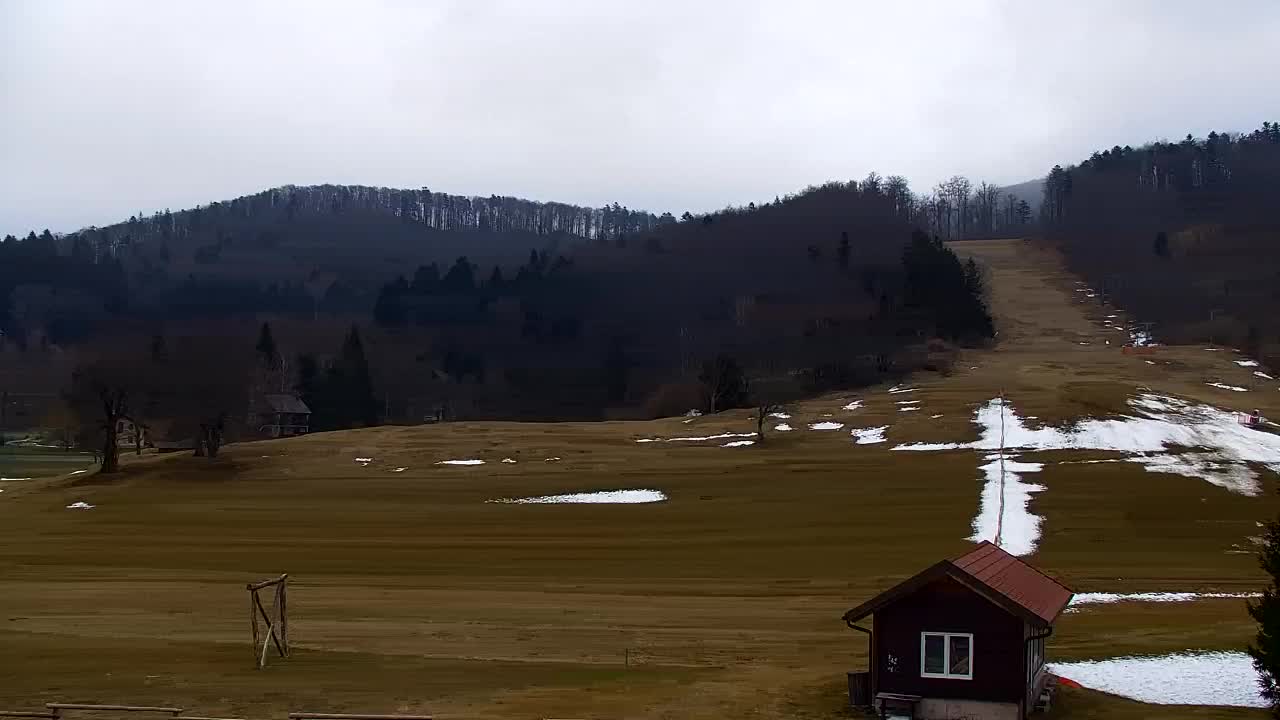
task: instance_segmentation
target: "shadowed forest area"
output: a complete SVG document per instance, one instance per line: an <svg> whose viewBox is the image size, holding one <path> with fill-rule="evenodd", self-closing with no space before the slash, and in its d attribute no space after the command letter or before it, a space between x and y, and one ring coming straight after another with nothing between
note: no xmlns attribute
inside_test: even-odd
<svg viewBox="0 0 1280 720"><path fill-rule="evenodd" d="M1055 167L1045 181L1042 214L1044 235L1060 244L1072 269L1090 279L1101 293L1145 321L1153 322L1155 337L1171 342L1213 342L1230 344L1274 366L1280 359L1280 151L1280 123L1265 122L1260 129L1246 134L1210 133L1206 138L1187 137L1179 142L1154 142L1136 149L1128 146L1099 151L1073 167Z"/></svg>
<svg viewBox="0 0 1280 720"><path fill-rule="evenodd" d="M678 218L613 206L596 209L494 197L488 199L362 187L287 187L187 211L162 213L57 237L45 232L0 244L0 324L7 378L23 378L22 392L45 398L8 417L9 426L66 426L61 400L70 398L79 445L100 426L135 419L160 434L199 438L213 455L223 439L240 436L253 399L267 392L295 394L313 408L312 430L456 419L497 418L546 420L656 417L749 403L766 393L776 400L871 383L923 367L946 370L956 345L981 343L993 333L979 270L962 264L927 228L930 209L899 179L872 175L862 182L830 183L761 204ZM717 389L707 373L727 362L739 387Z"/></svg>

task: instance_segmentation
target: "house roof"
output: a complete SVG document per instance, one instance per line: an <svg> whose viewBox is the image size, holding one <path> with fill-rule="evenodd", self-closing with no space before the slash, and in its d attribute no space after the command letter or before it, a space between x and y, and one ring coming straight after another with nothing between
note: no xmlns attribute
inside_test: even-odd
<svg viewBox="0 0 1280 720"><path fill-rule="evenodd" d="M845 613L844 620L849 623L855 622L939 578L951 577L1015 615L1019 615L1037 625L1051 625L1075 594L1069 588L990 542L983 541L971 551L953 560L943 560Z"/></svg>
<svg viewBox="0 0 1280 720"><path fill-rule="evenodd" d="M264 399L273 412L297 414L310 414L311 410L301 399L293 395L285 394L267 394Z"/></svg>

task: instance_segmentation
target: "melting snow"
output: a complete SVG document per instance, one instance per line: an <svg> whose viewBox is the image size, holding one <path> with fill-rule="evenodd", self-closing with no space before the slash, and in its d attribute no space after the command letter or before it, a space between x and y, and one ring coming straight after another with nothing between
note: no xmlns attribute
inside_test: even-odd
<svg viewBox="0 0 1280 720"><path fill-rule="evenodd" d="M1236 360L1235 363L1240 366L1245 367L1255 367L1260 366L1258 362L1254 360Z"/></svg>
<svg viewBox="0 0 1280 720"><path fill-rule="evenodd" d="M1257 593L1222 593L1168 592L1117 593L1093 592L1076 594L1069 604L1070 607L1097 604L1109 604L1123 602L1180 603L1206 599L1216 599L1255 598L1261 595Z"/></svg>
<svg viewBox="0 0 1280 720"><path fill-rule="evenodd" d="M851 434L855 439L855 444L876 444L885 442L885 436L888 426L852 429Z"/></svg>
<svg viewBox="0 0 1280 720"><path fill-rule="evenodd" d="M1212 383L1205 383L1208 385L1216 388L1238 392L1247 392L1246 388L1224 384L1217 382Z"/></svg>
<svg viewBox="0 0 1280 720"><path fill-rule="evenodd" d="M436 465L472 466L485 464L485 461L481 459L463 459L461 460L446 460L437 462Z"/></svg>
<svg viewBox="0 0 1280 720"><path fill-rule="evenodd" d="M1263 379L1270 380L1274 379L1273 377L1264 372L1258 371L1254 371L1253 374L1258 377Z"/></svg>
<svg viewBox="0 0 1280 720"><path fill-rule="evenodd" d="M637 504L661 502L667 500L667 496L661 491L650 489L634 489L630 490L616 490L543 496L523 498L508 498L488 501L489 503L512 504Z"/></svg>
<svg viewBox="0 0 1280 720"><path fill-rule="evenodd" d="M898 408L898 412L909 412L918 411L922 408L916 407L902 407Z"/></svg>
<svg viewBox="0 0 1280 720"><path fill-rule="evenodd" d="M943 414L935 414L930 416L930 419L938 419L943 417Z"/></svg>
<svg viewBox="0 0 1280 720"><path fill-rule="evenodd" d="M768 418L769 417L782 420L786 420L791 419L792 416L790 414L783 412L776 412L768 414Z"/></svg>
<svg viewBox="0 0 1280 720"><path fill-rule="evenodd" d="M910 392L914 392L918 390L918 388L910 387L894 386L887 391L891 394L897 394Z"/></svg>
<svg viewBox="0 0 1280 720"><path fill-rule="evenodd" d="M503 458L501 462L505 464L514 464L518 461L512 458L507 457L509 458Z"/></svg>
<svg viewBox="0 0 1280 720"><path fill-rule="evenodd" d="M400 473L405 471L409 468L405 467L398 467L394 469L393 470L394 473Z"/></svg>
<svg viewBox="0 0 1280 720"><path fill-rule="evenodd" d="M1244 495L1256 495L1259 491L1257 474L1248 463L1261 464L1280 473L1280 437L1239 424L1234 413L1206 405L1194 404L1174 398L1145 394L1128 401L1135 414L1112 419L1086 419L1065 427L1027 427L1012 409L1004 412L1004 446L1006 450L1038 451L1045 450L1107 450L1129 454L1125 461L1139 463L1152 472L1168 472L1201 478L1213 484ZM893 450L924 451L963 449L995 451L1001 448L1001 401L997 398L980 407L975 414L975 421L981 428L980 439L967 443L917 443L894 446ZM1195 448L1194 452L1179 452L1175 448Z"/></svg>
<svg viewBox="0 0 1280 720"><path fill-rule="evenodd" d="M66 509L93 509L95 506L82 501L78 501L66 506Z"/></svg>
<svg viewBox="0 0 1280 720"><path fill-rule="evenodd" d="M0 482L23 481L31 480L33 478L12 478L0 477Z"/></svg>
<svg viewBox="0 0 1280 720"><path fill-rule="evenodd" d="M1159 656L1113 658L1104 660L1055 663L1047 665L1051 672L1079 683L1084 686L1147 703L1257 707L1268 707L1267 701L1260 696L1257 675L1249 656L1242 652L1218 652L1192 653L1188 652Z"/></svg>
<svg viewBox="0 0 1280 720"><path fill-rule="evenodd" d="M917 405L922 401L916 400L907 400L903 401L897 401L897 405Z"/></svg>
<svg viewBox="0 0 1280 720"><path fill-rule="evenodd" d="M82 474L88 472L87 470L82 469L80 470L76 470L71 472L70 475L75 475Z"/></svg>
<svg viewBox="0 0 1280 720"><path fill-rule="evenodd" d="M820 422L809 425L809 429L814 430L839 430L844 426L843 423L828 421Z"/></svg>
<svg viewBox="0 0 1280 720"><path fill-rule="evenodd" d="M373 462L373 458L358 457L353 460L357 463L363 465L361 466L366 466L372 462Z"/></svg>
<svg viewBox="0 0 1280 720"><path fill-rule="evenodd" d="M1022 481L1022 473L1041 472L1044 464L1019 462L997 453L986 457L989 462L980 467L986 481L981 494L979 512L972 522L973 534L969 539L974 542L992 541L1013 555L1024 555L1034 552L1040 533L1042 518L1031 513L1028 508L1032 493L1044 490L1043 486Z"/></svg>
<svg viewBox="0 0 1280 720"><path fill-rule="evenodd" d="M863 405L863 400L854 400L843 406L843 409L847 411L852 411L860 409Z"/></svg>
<svg viewBox="0 0 1280 720"><path fill-rule="evenodd" d="M544 459L544 462L557 462L561 461L561 457L555 456L557 457L549 457Z"/></svg>
<svg viewBox="0 0 1280 720"><path fill-rule="evenodd" d="M713 440L740 438L752 438L757 434L753 433L724 433L716 435L693 437L680 437L664 439L660 438L648 438L635 440L638 443L665 442L693 442Z"/></svg>
<svg viewBox="0 0 1280 720"><path fill-rule="evenodd" d="M733 447L740 447L754 445L756 441L752 440L740 440L727 443L721 446L726 448Z"/></svg>
<svg viewBox="0 0 1280 720"><path fill-rule="evenodd" d="M780 432L786 432L794 430L789 424L783 423L775 426L773 430Z"/></svg>

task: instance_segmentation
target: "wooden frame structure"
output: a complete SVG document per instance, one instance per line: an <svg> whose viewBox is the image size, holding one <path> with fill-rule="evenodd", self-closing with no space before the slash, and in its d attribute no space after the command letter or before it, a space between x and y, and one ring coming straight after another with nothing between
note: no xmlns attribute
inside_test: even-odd
<svg viewBox="0 0 1280 720"><path fill-rule="evenodd" d="M0 711L0 718L24 718L46 720L63 720L63 712L68 711L105 712L117 713L130 712L154 713L171 715L173 720L245 720L241 718L215 718L181 715L185 711L180 708L145 706L99 704L59 703L47 703L45 711Z"/></svg>
<svg viewBox="0 0 1280 720"><path fill-rule="evenodd" d="M268 648L273 642L280 657L288 657L289 653L287 606L287 596L288 574L283 574L277 578L256 583L246 584L250 599L250 612L252 639L256 667L260 669L265 666ZM272 610L268 612L260 597L259 592L270 587L275 588ZM259 648L260 635L259 618L265 623L265 637L261 639L261 647Z"/></svg>

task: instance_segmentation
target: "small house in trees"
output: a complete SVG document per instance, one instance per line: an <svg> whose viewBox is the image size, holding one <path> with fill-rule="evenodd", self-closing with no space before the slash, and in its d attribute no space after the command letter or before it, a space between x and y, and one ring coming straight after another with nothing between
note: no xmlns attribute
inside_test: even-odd
<svg viewBox="0 0 1280 720"><path fill-rule="evenodd" d="M1046 688L1045 641L1052 633L1054 623L1074 595L1066 586L989 542L983 542L962 557L939 562L845 613L842 619L851 628L869 635L869 671L850 675L851 694L864 696L861 702L874 705L882 714L889 710L911 710L912 717L930 720L961 717L997 720L1021 720L1035 708ZM871 628L857 624L872 616Z"/></svg>
<svg viewBox="0 0 1280 720"><path fill-rule="evenodd" d="M280 393L263 395L257 409L256 429L259 435L270 437L285 437L309 433L311 410L299 397L290 394Z"/></svg>

